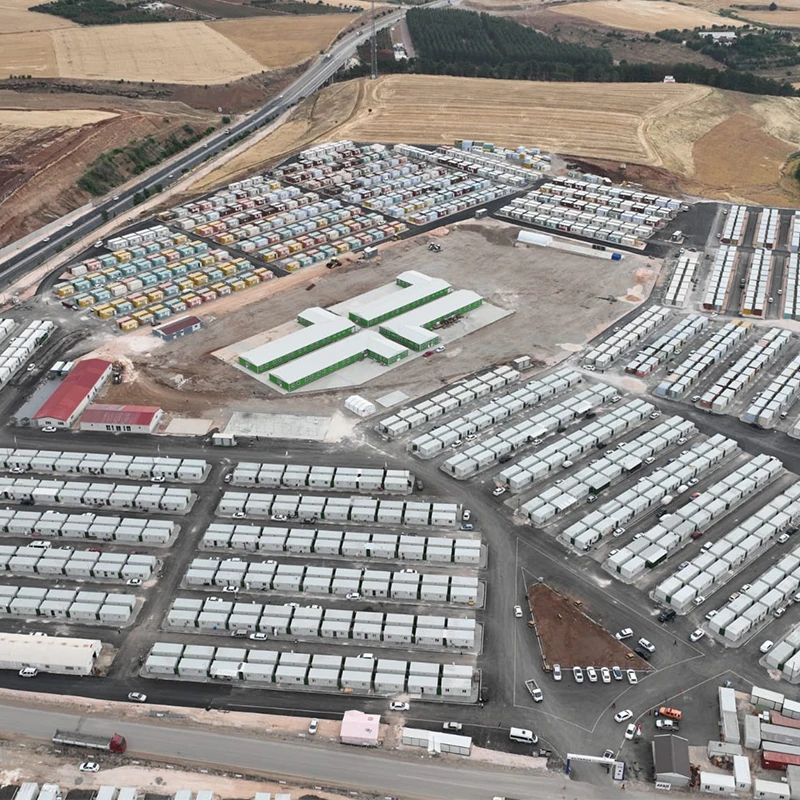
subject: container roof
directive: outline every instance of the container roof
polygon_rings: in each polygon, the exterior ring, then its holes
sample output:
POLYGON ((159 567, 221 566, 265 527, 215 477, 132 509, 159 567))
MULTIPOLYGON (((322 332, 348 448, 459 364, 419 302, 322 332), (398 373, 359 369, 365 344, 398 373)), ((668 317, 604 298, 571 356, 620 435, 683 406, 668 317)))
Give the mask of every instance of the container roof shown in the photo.
POLYGON ((77 363, 73 369, 34 415, 33 419, 54 419, 62 421, 68 420, 79 406, 111 367, 111 363, 101 359, 90 358, 77 363))
POLYGON ((128 425, 133 426, 150 425, 157 414, 162 410, 157 407, 147 406, 105 404, 90 404, 82 415, 81 422, 96 424, 128 425))

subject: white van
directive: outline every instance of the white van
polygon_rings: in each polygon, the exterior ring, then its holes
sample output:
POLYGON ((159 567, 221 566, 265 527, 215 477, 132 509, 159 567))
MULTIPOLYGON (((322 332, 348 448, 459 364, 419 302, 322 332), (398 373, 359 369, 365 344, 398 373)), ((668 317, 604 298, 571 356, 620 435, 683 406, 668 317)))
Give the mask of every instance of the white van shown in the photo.
POLYGON ((509 738, 514 741, 520 743, 534 745, 538 743, 538 737, 530 730, 512 727, 509 731, 509 738))
POLYGON ((35 678, 38 674, 38 669, 34 667, 24 667, 18 673, 20 677, 27 678, 35 678))

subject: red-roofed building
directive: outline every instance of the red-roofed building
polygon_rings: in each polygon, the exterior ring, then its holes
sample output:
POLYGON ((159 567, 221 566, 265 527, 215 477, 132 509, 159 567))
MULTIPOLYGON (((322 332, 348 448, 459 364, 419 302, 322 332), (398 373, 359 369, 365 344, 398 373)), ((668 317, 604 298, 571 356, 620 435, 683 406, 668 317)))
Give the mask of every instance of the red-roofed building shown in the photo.
POLYGON ((198 330, 202 327, 202 322, 197 316, 190 315, 166 323, 153 329, 153 334, 166 341, 170 341, 192 333, 198 330))
POLYGON ((75 422, 82 412, 97 395, 112 374, 112 363, 101 359, 91 358, 79 362, 44 403, 33 417, 33 421, 40 427, 53 426, 61 428, 68 428, 75 422))
POLYGON ((136 433, 152 433, 158 425, 163 415, 163 410, 157 407, 129 405, 99 404, 91 404, 83 413, 80 424, 80 431, 98 431, 136 433))

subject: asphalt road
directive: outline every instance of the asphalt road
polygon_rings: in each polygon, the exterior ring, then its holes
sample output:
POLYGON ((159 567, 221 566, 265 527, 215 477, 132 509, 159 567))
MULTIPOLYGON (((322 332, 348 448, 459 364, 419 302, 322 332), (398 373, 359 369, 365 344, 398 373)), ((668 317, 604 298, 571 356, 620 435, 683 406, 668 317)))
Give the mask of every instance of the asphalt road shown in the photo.
MULTIPOLYGON (((562 795, 567 779, 557 775, 474 767, 463 762, 437 762, 421 751, 404 757, 387 757, 373 751, 339 746, 321 746, 308 741, 297 744, 256 739, 240 735, 222 735, 166 724, 163 720, 153 723, 133 723, 101 718, 49 712, 11 706, 0 706, 0 729, 39 739, 49 740, 56 729, 79 729, 87 733, 119 733, 127 738, 129 755, 155 758, 172 762, 181 761, 288 778, 298 778, 323 784, 430 800, 482 800, 499 795, 536 800, 551 800, 562 795)), ((618 790, 573 784, 569 786, 568 795, 581 800, 619 797, 618 790)), ((91 756, 104 766, 104 754, 91 756)), ((76 748, 76 761, 87 752, 76 748)), ((630 793, 630 797, 643 798, 648 795, 630 793)))
MULTIPOLYGON (((8 285, 30 270, 39 266, 66 246, 89 234, 104 223, 103 214, 112 217, 133 207, 133 196, 145 189, 150 189, 159 184, 166 186, 181 178, 184 172, 211 158, 242 135, 251 133, 274 119, 293 105, 320 88, 342 67, 358 46, 370 38, 370 24, 353 33, 336 43, 281 95, 271 100, 236 124, 229 125, 225 130, 206 138, 168 163, 152 171, 140 181, 110 198, 106 199, 47 238, 23 248, 0 264, 0 285, 8 285)), ((392 25, 404 18, 405 8, 376 20, 376 26, 379 30, 392 25)), ((433 0, 428 7, 441 7, 449 4, 447 0, 433 0)))

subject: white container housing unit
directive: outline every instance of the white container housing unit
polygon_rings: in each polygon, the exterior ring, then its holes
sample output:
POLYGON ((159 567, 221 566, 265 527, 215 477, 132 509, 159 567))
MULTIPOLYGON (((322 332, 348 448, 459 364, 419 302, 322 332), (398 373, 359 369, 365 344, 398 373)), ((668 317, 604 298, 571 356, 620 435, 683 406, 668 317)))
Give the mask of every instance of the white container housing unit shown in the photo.
POLYGON ((757 425, 762 428, 767 428, 771 427, 787 414, 800 392, 800 355, 794 357, 789 363, 769 385, 754 396, 741 418, 744 422, 757 425))
POLYGON ((711 269, 702 304, 704 309, 712 311, 721 311, 725 306, 732 279, 735 272, 734 266, 738 252, 737 248, 723 245, 718 249, 711 269))
POLYGON ((699 253, 685 252, 679 255, 675 268, 672 273, 668 286, 664 293, 664 305, 671 306, 684 307, 692 290, 692 283, 697 270, 699 259, 699 253))
POLYGON ((683 347, 707 328, 709 324, 709 320, 707 316, 699 314, 692 314, 680 320, 670 329, 639 351, 625 367, 625 372, 641 377, 645 377, 655 371, 662 365, 679 353, 683 347))
POLYGON ((772 277, 772 253, 768 250, 758 248, 753 252, 751 265, 748 271, 744 290, 741 300, 741 311, 743 315, 748 316, 764 317, 768 304, 768 292, 772 277))

